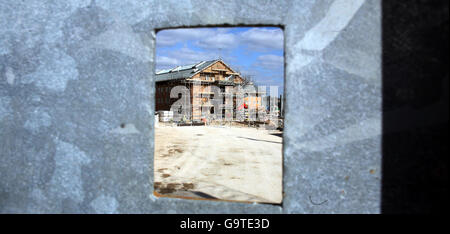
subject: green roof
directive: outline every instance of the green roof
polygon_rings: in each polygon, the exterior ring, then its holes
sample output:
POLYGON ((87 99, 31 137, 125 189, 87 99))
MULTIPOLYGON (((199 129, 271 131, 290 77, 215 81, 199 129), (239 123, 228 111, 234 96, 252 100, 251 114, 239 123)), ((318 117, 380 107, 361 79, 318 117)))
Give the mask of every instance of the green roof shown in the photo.
POLYGON ((189 65, 182 66, 178 66, 172 69, 161 70, 161 71, 156 72, 156 82, 166 81, 173 80, 190 78, 198 72, 204 69, 214 63, 221 60, 212 60, 208 61, 202 61, 198 63, 189 65))

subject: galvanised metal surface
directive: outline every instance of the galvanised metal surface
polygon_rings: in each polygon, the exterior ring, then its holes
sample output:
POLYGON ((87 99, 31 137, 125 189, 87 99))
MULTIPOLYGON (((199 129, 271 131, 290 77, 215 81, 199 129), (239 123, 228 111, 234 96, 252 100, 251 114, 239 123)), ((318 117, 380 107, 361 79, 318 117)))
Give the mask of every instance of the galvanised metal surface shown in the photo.
POLYGON ((234 0, 226 1, 174 0, 155 1, 133 0, 10 1, 0 0, 0 212, 7 213, 301 213, 380 213, 381 139, 381 7, 380 0, 245 1, 234 0), (283 26, 285 39, 285 126, 283 150, 284 156, 284 200, 282 206, 159 198, 152 196, 153 167, 154 79, 155 30, 175 27, 220 26, 257 25, 283 26))

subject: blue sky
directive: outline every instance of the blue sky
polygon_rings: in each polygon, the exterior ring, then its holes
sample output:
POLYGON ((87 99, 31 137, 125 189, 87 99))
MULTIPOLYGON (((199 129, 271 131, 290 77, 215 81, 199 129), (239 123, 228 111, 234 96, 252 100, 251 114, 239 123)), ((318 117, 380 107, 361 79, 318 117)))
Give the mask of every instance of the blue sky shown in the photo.
POLYGON ((279 93, 282 93, 284 71, 283 44, 283 33, 281 29, 274 27, 234 27, 230 28, 204 28, 170 29, 157 32, 156 49, 156 70, 171 68, 180 65, 184 65, 191 64, 205 60, 210 60, 220 58, 226 63, 239 72, 244 76, 251 76, 254 82, 258 85, 273 85, 280 86, 279 93))

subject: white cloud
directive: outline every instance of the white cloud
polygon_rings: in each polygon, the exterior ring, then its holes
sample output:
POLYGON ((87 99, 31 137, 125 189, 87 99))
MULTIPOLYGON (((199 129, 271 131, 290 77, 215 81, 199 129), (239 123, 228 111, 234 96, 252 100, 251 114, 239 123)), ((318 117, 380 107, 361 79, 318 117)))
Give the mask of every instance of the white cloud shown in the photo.
POLYGON ((258 56, 256 60, 252 65, 242 72, 243 75, 250 75, 253 79, 254 82, 258 85, 268 85, 283 86, 283 78, 284 60, 283 56, 281 56, 270 54, 263 54, 265 55, 258 56))
POLYGON ((230 29, 219 28, 215 29, 211 28, 194 28, 192 29, 179 29, 163 30, 157 34, 157 46, 161 47, 168 46, 172 46, 180 42, 193 41, 194 44, 202 48, 209 49, 229 49, 235 47, 238 43, 236 34, 229 33, 230 29))
POLYGON ((165 56, 157 56, 157 66, 164 67, 174 67, 179 64, 179 61, 177 59, 165 56))
POLYGON ((207 49, 230 49, 235 47, 238 45, 238 41, 235 35, 231 33, 217 33, 216 35, 210 36, 205 37, 197 42, 196 44, 200 47, 207 49))
POLYGON ((156 70, 171 68, 181 65, 193 64, 202 61, 217 59, 218 58, 218 54, 206 52, 196 51, 191 49, 187 47, 183 47, 182 49, 169 51, 168 53, 163 56, 157 56, 156 61, 156 70))
POLYGON ((184 42, 188 40, 200 40, 203 38, 216 35, 215 34, 215 30, 214 29, 204 28, 187 28, 183 29, 175 29, 163 30, 157 33, 157 46, 171 46, 176 44, 180 42, 184 42))
POLYGON ((270 54, 265 54, 267 55, 262 55, 257 58, 256 66, 258 66, 264 69, 271 70, 278 69, 282 69, 283 67, 283 60, 284 62, 283 56, 274 55, 270 54))
POLYGON ((172 46, 181 42, 191 41, 196 45, 202 48, 209 49, 231 49, 241 45, 246 45, 249 50, 256 51, 260 51, 279 50, 283 49, 283 32, 281 29, 255 28, 251 28, 246 31, 238 33, 231 33, 229 28, 187 28, 183 29, 173 29, 160 31, 157 35, 157 47, 172 46))
POLYGON ((284 57, 272 54, 273 50, 283 50, 283 30, 274 28, 249 28, 248 30, 239 32, 232 32, 232 28, 198 28, 196 29, 184 29, 166 30, 162 31, 157 34, 157 47, 159 47, 159 52, 156 59, 157 70, 171 68, 181 65, 193 64, 202 61, 216 59, 220 57, 228 64, 243 75, 251 75, 257 84, 271 85, 283 85, 284 57), (246 58, 236 57, 234 48, 241 46, 242 50, 236 52, 244 55, 249 54, 261 55, 254 60, 243 64, 241 60, 246 58), (170 48, 165 46, 172 46, 181 42, 185 45, 180 49, 170 48), (201 48, 201 51, 195 48, 201 48), (196 46, 190 47, 192 45, 196 46))
POLYGON ((266 51, 272 49, 283 49, 283 33, 281 29, 254 28, 252 28, 246 31, 245 31, 240 34, 240 40, 249 46, 249 49, 259 51, 266 51))
POLYGON ((217 57, 212 53, 197 51, 193 50, 187 47, 184 47, 179 50, 169 52, 169 55, 176 58, 181 61, 183 61, 183 64, 187 64, 194 63, 201 61, 214 59, 217 57))

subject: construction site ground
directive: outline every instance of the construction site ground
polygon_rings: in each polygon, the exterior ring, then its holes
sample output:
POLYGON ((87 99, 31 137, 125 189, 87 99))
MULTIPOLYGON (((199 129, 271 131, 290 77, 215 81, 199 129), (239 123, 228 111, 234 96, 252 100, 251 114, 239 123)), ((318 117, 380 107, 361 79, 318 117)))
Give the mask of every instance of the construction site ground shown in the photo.
POLYGON ((282 199, 282 135, 281 131, 239 126, 175 126, 168 124, 158 124, 155 128, 155 146, 154 181, 156 195, 178 197, 216 199, 224 200, 269 203, 281 203, 282 199))

